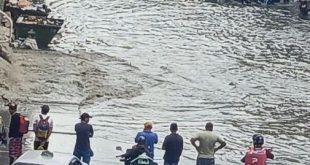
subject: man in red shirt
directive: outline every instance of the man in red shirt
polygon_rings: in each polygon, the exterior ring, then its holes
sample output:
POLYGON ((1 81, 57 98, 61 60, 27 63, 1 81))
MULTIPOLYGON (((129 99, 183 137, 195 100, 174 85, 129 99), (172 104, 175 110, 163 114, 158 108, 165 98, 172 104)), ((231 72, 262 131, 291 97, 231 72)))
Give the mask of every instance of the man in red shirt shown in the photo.
POLYGON ((272 151, 271 149, 267 149, 262 146, 264 143, 264 139, 262 135, 256 134, 252 136, 253 142, 253 146, 252 146, 247 150, 246 155, 240 160, 247 165, 264 165, 268 164, 266 162, 267 158, 272 159, 274 159, 274 155, 271 153, 272 151))

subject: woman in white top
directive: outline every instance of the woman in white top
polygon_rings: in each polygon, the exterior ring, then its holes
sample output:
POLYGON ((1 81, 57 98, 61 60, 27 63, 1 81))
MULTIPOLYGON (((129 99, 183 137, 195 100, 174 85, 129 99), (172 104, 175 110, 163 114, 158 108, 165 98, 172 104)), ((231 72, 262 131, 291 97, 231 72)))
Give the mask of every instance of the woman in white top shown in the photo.
POLYGON ((40 114, 36 117, 35 118, 33 125, 33 129, 35 133, 34 150, 48 150, 49 138, 52 132, 53 126, 53 120, 47 115, 49 111, 49 106, 47 105, 43 105, 41 108, 41 114, 40 114))

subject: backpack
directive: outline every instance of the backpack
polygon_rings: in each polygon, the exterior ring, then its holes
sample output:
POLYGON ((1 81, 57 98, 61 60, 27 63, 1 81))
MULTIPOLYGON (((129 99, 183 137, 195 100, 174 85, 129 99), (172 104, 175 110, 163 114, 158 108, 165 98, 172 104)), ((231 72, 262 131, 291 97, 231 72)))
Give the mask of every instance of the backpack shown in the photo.
POLYGON ((19 114, 19 133, 24 134, 28 133, 29 126, 30 124, 29 120, 26 116, 19 114))
POLYGON ((266 153, 266 149, 264 148, 258 148, 250 147, 248 151, 246 152, 245 161, 245 165, 266 165, 267 156, 266 153))
POLYGON ((49 130, 50 128, 48 120, 49 120, 49 116, 47 116, 44 120, 42 115, 39 115, 40 119, 37 125, 36 132, 37 137, 42 140, 44 140, 48 138, 49 130))

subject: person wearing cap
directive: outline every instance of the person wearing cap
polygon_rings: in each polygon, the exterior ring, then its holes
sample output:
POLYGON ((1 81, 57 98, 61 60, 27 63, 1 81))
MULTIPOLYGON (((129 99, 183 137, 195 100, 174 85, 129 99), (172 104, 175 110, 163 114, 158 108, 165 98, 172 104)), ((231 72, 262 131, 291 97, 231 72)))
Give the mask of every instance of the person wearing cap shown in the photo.
POLYGON ((171 122, 170 127, 171 134, 166 136, 162 145, 162 149, 165 150, 164 159, 164 165, 178 165, 179 159, 182 153, 183 147, 183 138, 177 133, 178 129, 177 123, 172 123, 171 122))
POLYGON ((88 124, 89 123, 89 119, 93 117, 88 114, 89 113, 84 113, 80 116, 81 122, 76 124, 75 126, 76 136, 76 141, 74 150, 73 155, 74 155, 81 160, 86 163, 89 164, 92 156, 93 156, 93 152, 90 146, 90 137, 93 137, 94 132, 93 129, 92 125, 88 124))
POLYGON ((153 126, 152 122, 148 121, 144 123, 144 128, 142 132, 138 132, 135 138, 135 142, 137 143, 140 136, 146 137, 145 138, 146 140, 145 145, 149 152, 147 155, 152 158, 154 158, 154 144, 157 144, 158 142, 158 138, 157 134, 151 131, 152 129, 152 124, 153 126))
POLYGON ((9 107, 9 111, 11 115, 11 120, 9 128, 9 160, 11 165, 22 153, 22 140, 23 134, 19 133, 19 126, 20 128, 19 120, 20 118, 18 113, 16 113, 17 109, 17 104, 13 102, 10 102, 7 106, 9 107))
POLYGON ((217 134, 213 133, 213 124, 210 122, 208 122, 205 127, 205 130, 199 133, 194 137, 190 140, 191 143, 195 148, 198 153, 197 162, 196 160, 196 165, 214 165, 215 163, 215 161, 214 154, 219 150, 226 146, 226 142, 219 136, 217 134), (218 143, 221 144, 217 147, 215 147, 217 142, 218 143), (197 140, 199 143, 199 145, 196 144, 197 140))
POLYGON ((35 150, 48 150, 49 140, 50 135, 52 134, 53 126, 53 122, 52 118, 48 115, 50 109, 48 105, 44 105, 42 106, 41 107, 41 113, 35 117, 33 125, 33 131, 35 132, 34 149, 35 150), (47 129, 40 129, 40 127, 44 127, 47 129), (44 125, 43 123, 44 121, 44 125), (42 125, 44 126, 41 126, 42 125))

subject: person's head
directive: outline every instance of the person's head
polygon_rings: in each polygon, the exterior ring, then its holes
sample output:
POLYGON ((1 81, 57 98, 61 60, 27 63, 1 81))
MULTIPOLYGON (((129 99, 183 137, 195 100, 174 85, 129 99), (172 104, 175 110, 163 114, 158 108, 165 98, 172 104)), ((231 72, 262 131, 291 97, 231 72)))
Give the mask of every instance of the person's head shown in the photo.
POLYGON ((80 117, 81 121, 83 121, 87 123, 88 123, 90 118, 92 118, 92 116, 91 116, 87 113, 83 113, 80 117))
POLYGON ((17 104, 15 102, 11 102, 6 105, 10 108, 9 109, 10 114, 14 114, 17 110, 17 104))
POLYGON ((139 136, 137 140, 137 144, 140 145, 144 145, 146 141, 145 137, 143 136, 139 136))
POLYGON ((148 121, 144 123, 144 130, 151 130, 152 128, 153 123, 150 121, 148 121))
POLYGON ((209 131, 213 131, 213 124, 210 122, 208 122, 207 124, 206 122, 205 129, 209 131))
POLYGON ((41 108, 41 113, 45 115, 49 112, 50 109, 48 105, 42 105, 41 108))
POLYGON ((177 123, 171 123, 170 126, 170 131, 173 132, 177 132, 178 128, 177 123))
POLYGON ((254 147, 259 148, 260 146, 261 148, 264 143, 264 137, 262 135, 258 134, 254 134, 252 137, 254 147))
POLYGON ((34 30, 32 29, 31 28, 28 32, 28 37, 31 38, 35 38, 35 34, 36 34, 34 30))

